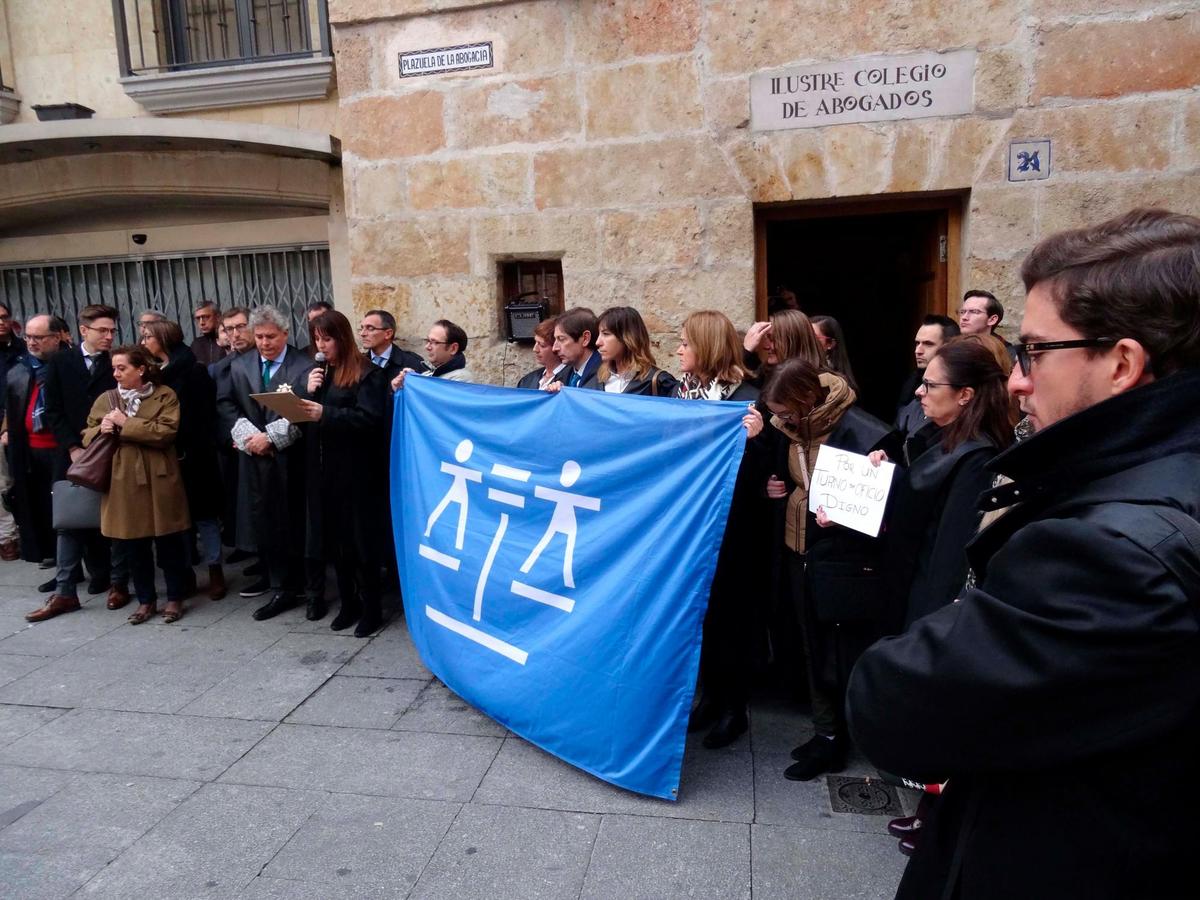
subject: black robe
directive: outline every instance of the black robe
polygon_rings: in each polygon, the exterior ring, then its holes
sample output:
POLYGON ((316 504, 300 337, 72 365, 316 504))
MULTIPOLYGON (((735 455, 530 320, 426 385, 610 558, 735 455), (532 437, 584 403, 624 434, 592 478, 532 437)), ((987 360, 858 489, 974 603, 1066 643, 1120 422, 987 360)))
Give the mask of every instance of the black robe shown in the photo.
MULTIPOLYGON (((266 457, 238 452, 239 516, 247 519, 257 551, 267 560, 285 560, 291 585, 271 584, 276 589, 298 587, 303 578, 302 563, 305 538, 305 461, 302 437, 289 446, 266 457)), ((254 350, 236 357, 229 366, 228 380, 217 400, 222 432, 229 433, 239 418, 246 418, 260 431, 281 417, 253 400, 249 394, 263 392, 259 354, 254 350)), ((273 375, 265 390, 271 391, 286 383, 297 393, 303 392, 313 359, 289 344, 283 363, 273 375)))
POLYGON ((172 349, 168 363, 162 369, 163 383, 174 391, 180 401, 180 426, 175 444, 192 520, 219 519, 224 513, 223 482, 217 456, 218 431, 216 405, 216 387, 205 366, 198 362, 190 348, 181 345, 172 349))
POLYGON ((307 478, 305 555, 310 559, 334 560, 338 543, 362 563, 377 566, 391 536, 388 489, 389 437, 385 431, 393 396, 383 368, 369 365, 363 377, 355 387, 341 388, 333 384, 334 370, 330 369, 325 383, 312 398, 324 406, 319 422, 305 424, 305 462, 307 478))
POLYGON ((19 529, 22 559, 32 563, 56 556, 55 533, 51 525, 50 483, 35 477, 26 422, 26 416, 34 384, 33 372, 26 364, 19 364, 8 371, 5 392, 5 415, 7 424, 10 476, 13 482, 14 515, 19 529))

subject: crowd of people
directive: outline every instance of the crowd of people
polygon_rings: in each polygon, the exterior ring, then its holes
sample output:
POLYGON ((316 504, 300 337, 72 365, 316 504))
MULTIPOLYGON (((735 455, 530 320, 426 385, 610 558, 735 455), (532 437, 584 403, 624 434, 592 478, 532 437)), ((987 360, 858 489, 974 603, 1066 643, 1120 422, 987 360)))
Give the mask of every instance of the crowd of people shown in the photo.
MULTIPOLYGON (((932 844, 907 889, 914 898, 947 878, 1014 883, 983 843, 969 842, 972 827, 995 839, 1000 825, 981 822, 978 803, 998 803, 1021 829, 1037 818, 1033 790, 1068 796, 1050 782, 999 788, 989 772, 1011 772, 979 735, 954 731, 961 720, 1026 761, 1037 756, 1012 737, 1048 744, 1048 767, 1083 766, 1071 786, 1072 823, 1103 804, 1081 786, 1087 772, 1115 780, 1134 732, 1198 749, 1196 619, 1194 580, 1200 527, 1162 564, 1170 517, 1145 520, 1123 507, 1166 503, 1194 517, 1199 434, 1192 395, 1200 362, 1200 220, 1144 210, 1089 231, 1048 238, 1024 264, 1028 304, 1020 343, 1011 346, 995 333, 1005 310, 990 291, 968 290, 956 316, 926 315, 913 334, 913 374, 901 385, 891 422, 861 410, 846 336, 836 320, 783 305, 742 333, 718 310, 694 311, 679 332, 677 377, 658 365, 646 324, 633 307, 572 308, 537 325, 532 350, 539 366, 520 378, 518 387, 555 393, 563 388, 742 404, 747 440, 713 580, 702 636, 700 688, 688 725, 709 749, 728 746, 747 730, 750 692, 757 676, 775 665, 811 700, 813 735, 794 749, 784 777, 804 781, 844 768, 853 736, 884 771, 931 784, 915 814, 889 823, 906 855, 932 844), (881 531, 871 536, 836 524, 808 499, 819 450, 824 445, 897 465, 881 531), (1083 729, 1108 755, 1089 769, 1089 752, 1037 690, 1080 705, 1100 723, 1083 729), (1122 518, 1098 516, 1063 534, 1076 490, 1092 491, 1094 504, 1120 503, 1122 518), (1092 627, 1116 666, 1111 676, 1084 669, 1076 639, 1092 627), (1084 605, 1098 594, 1108 606, 1047 615, 1046 577, 1084 605), (1141 610, 1139 644, 1121 645, 1140 611, 1120 608, 1122 590, 1149 593, 1161 606, 1141 610), (1140 696, 1117 677, 1175 690, 1134 712, 1140 696), (1101 712, 1087 690, 1100 685, 1117 694, 1118 712, 1101 712), (1133 581, 1121 566, 1131 541, 1141 554, 1133 581), (1084 556, 1095 571, 1062 573, 1084 556), (1116 476, 1145 463, 1131 483, 1116 476), (1028 702, 1036 729, 1019 720, 1028 702), (948 797, 933 801, 949 776, 948 797)), ((195 566, 207 567, 212 601, 228 591, 221 556, 256 560, 242 596, 271 595, 252 615, 263 620, 303 603, 312 621, 326 616, 326 568, 334 569, 339 607, 330 627, 367 637, 382 625, 381 592, 397 574, 390 524, 388 474, 391 397, 412 376, 472 381, 465 331, 446 319, 429 327, 425 359, 395 344, 396 323, 388 311, 370 310, 357 328, 327 303, 309 308, 309 349, 291 344, 287 319, 273 307, 195 310, 196 339, 188 346, 181 325, 151 311, 139 318, 139 342, 115 347, 117 311, 102 305, 80 311, 77 339, 55 315, 33 315, 18 338, 8 310, 0 310, 0 371, 5 383, 6 504, 17 518, 0 517, 0 555, 55 567, 45 604, 26 617, 35 622, 80 609, 77 585, 83 581, 115 611, 136 600, 132 625, 158 614, 154 568, 162 569, 167 595, 160 615, 176 622, 196 589, 195 566), (116 445, 96 527, 55 527, 52 488, 95 442, 106 438, 116 445), (289 422, 254 398, 279 389, 297 393, 304 414, 289 422)), ((1081 857, 1103 871, 1104 821, 1088 823, 1102 838, 1081 857)))

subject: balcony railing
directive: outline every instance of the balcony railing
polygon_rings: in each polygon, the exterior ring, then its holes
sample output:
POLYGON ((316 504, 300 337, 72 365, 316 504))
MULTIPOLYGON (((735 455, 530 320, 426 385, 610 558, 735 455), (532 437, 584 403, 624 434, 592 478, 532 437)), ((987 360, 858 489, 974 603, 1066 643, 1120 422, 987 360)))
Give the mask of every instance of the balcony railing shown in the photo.
POLYGON ((148 75, 251 63, 331 57, 326 0, 112 0, 122 77, 148 75))

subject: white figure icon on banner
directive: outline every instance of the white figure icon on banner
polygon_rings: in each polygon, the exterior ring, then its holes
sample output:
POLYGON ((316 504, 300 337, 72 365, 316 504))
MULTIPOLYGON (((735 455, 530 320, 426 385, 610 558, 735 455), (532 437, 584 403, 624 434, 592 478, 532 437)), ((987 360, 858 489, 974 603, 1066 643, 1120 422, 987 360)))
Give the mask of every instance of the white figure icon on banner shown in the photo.
MULTIPOLYGON (((444 461, 439 468, 442 472, 453 476, 452 485, 428 518, 424 536, 428 539, 434 526, 444 512, 453 504, 458 504, 458 517, 455 541, 455 549, 461 552, 464 546, 466 524, 469 505, 468 482, 482 483, 482 471, 444 461)), ((422 543, 418 549, 420 556, 458 572, 461 563, 461 559, 438 551, 422 543)), ((458 463, 466 463, 470 458, 474 449, 473 443, 467 438, 457 445, 454 455, 458 463)))
MULTIPOLYGON (((565 539, 562 573, 564 587, 574 589, 573 563, 578 531, 576 509, 580 508, 595 511, 600 509, 601 502, 599 498, 538 486, 534 490, 536 498, 555 502, 555 507, 546 531, 520 568, 522 574, 528 574, 556 535, 563 535, 565 539)), ((569 612, 573 610, 575 600, 514 580, 511 587, 513 593, 569 612)), ((559 482, 564 487, 572 487, 578 480, 583 470, 575 460, 567 460, 562 467, 559 482)))

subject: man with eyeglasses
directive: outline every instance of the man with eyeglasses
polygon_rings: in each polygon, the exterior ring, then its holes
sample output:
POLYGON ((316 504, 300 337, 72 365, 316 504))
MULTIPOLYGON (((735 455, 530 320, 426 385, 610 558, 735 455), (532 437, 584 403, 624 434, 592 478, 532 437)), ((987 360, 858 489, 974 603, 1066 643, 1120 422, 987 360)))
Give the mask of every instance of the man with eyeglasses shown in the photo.
POLYGON ((214 302, 206 301, 193 312, 193 320, 195 324, 196 336, 191 345, 191 349, 198 362, 207 366, 216 363, 226 356, 227 351, 220 345, 219 338, 221 320, 220 311, 214 302))
MULTIPOLYGON (((20 364, 26 353, 26 343, 14 333, 13 322, 10 310, 0 303, 0 396, 2 396, 10 369, 20 364)), ((13 561, 21 557, 16 523, 11 512, 0 504, 0 560, 13 561)), ((0 453, 0 493, 9 490, 11 482, 6 454, 0 453)))
POLYGON ((1012 481, 980 496, 983 510, 1006 510, 967 547, 976 585, 961 592, 958 602, 918 620, 902 635, 879 642, 861 657, 849 681, 848 716, 855 741, 875 766, 927 783, 948 783, 900 884, 898 898, 1183 897, 1197 892, 1186 861, 1200 838, 1195 811, 1179 798, 1180 785, 1190 783, 1200 751, 1200 522, 1200 219, 1159 210, 1136 210, 1097 226, 1048 236, 1033 249, 1021 267, 1028 298, 1008 390, 1037 430, 992 461, 991 468, 1012 481))
POLYGON ((57 445, 54 433, 45 415, 45 393, 46 362, 60 347, 59 325, 65 326, 58 317, 41 314, 28 319, 25 330, 28 352, 8 371, 4 397, 4 424, 0 439, 6 448, 13 480, 12 496, 22 558, 30 562, 54 562, 56 537, 52 526, 51 489, 57 455, 57 445))
MULTIPOLYGON (((45 415, 54 434, 57 447, 53 481, 64 480, 69 464, 82 453, 81 434, 92 406, 99 396, 116 387, 109 353, 117 333, 117 309, 102 305, 88 305, 79 312, 79 347, 63 348, 48 358, 45 380, 45 415)), ((57 572, 55 577, 38 589, 53 592, 43 607, 26 615, 27 621, 42 621, 80 608, 76 588, 81 560, 85 561, 90 574, 88 592, 94 594, 108 590, 111 582, 110 542, 97 529, 59 530, 57 542, 57 572)))
POLYGON ((462 327, 448 320, 437 320, 430 328, 425 343, 427 361, 422 361, 421 365, 403 369, 391 381, 393 391, 402 388, 406 376, 410 372, 425 376, 442 378, 453 381, 474 382, 474 377, 467 365, 465 353, 469 337, 462 327))
MULTIPOLYGON (((246 507, 238 503, 239 477, 239 453, 233 449, 231 436, 226 422, 218 416, 218 457, 224 488, 224 506, 222 543, 226 546, 234 547, 234 551, 226 560, 231 563, 242 562, 257 552, 246 507)), ((249 327, 250 309, 238 306, 226 309, 221 315, 221 330, 230 348, 228 354, 208 367, 215 385, 217 398, 226 395, 231 391, 230 367, 237 358, 254 348, 253 335, 249 327)), ((247 569, 242 572, 256 578, 254 585, 246 588, 246 596, 258 596, 266 592, 270 584, 260 571, 247 569)))
POLYGON ((366 312, 361 321, 359 328, 359 338, 366 358, 371 364, 383 369, 389 381, 406 368, 419 371, 425 368, 424 360, 417 354, 403 349, 394 343, 396 323, 392 314, 384 310, 374 309, 366 312))

